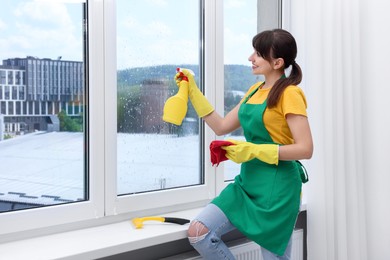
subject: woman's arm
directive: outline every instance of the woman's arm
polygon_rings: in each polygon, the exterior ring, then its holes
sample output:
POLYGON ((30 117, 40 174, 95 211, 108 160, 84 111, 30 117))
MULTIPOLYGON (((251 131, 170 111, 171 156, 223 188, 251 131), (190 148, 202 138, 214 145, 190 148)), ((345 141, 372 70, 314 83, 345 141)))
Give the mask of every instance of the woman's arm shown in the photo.
POLYGON ((286 119, 294 140, 294 144, 287 145, 283 145, 279 147, 279 160, 292 160, 311 159, 313 152, 313 142, 310 128, 307 116, 292 114, 287 114, 286 119))
POLYGON ((209 127, 213 130, 215 134, 219 136, 227 134, 232 132, 241 126, 238 117, 238 112, 240 105, 239 103, 238 105, 229 112, 224 118, 220 116, 217 112, 214 111, 208 115, 203 117, 204 120, 209 127))

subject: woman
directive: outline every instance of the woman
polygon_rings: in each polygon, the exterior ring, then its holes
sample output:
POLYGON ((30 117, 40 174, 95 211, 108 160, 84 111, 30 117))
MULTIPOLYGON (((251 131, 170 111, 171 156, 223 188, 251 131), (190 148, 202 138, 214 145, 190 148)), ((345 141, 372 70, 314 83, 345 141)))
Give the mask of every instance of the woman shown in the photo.
MULTIPOLYGON (((265 80, 250 87, 242 101, 223 118, 215 112, 213 108, 197 87, 193 77, 187 70, 182 71, 189 79, 189 97, 197 113, 217 135, 225 135, 242 126, 246 142, 230 140, 234 145, 221 147, 226 151, 226 157, 237 163, 242 163, 240 174, 236 176, 234 183, 229 184, 192 222, 188 230, 189 241, 198 252, 206 259, 235 259, 221 239, 222 235, 236 228, 249 238, 261 246, 264 259, 290 259, 291 251, 291 237, 299 210, 302 181, 300 175, 301 167, 297 160, 312 158, 313 149, 312 137, 306 111, 306 101, 303 91, 296 85, 301 82, 302 74, 300 67, 295 61, 297 50, 295 39, 289 32, 280 29, 261 32, 253 38, 254 53, 248 58, 252 65, 252 72, 256 75, 264 75, 265 80), (291 67, 291 73, 286 77, 285 69, 291 67)), ((180 74, 176 74, 176 81, 180 82, 180 74)))

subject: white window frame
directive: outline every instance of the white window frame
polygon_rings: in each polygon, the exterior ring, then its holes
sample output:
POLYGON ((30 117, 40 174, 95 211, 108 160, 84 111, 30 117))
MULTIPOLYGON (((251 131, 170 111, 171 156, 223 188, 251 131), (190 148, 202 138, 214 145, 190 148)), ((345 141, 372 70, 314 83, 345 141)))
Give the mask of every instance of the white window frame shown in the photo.
MULTIPOLYGON (((213 7, 208 13, 206 9, 206 17, 215 17, 213 31, 211 31, 208 39, 210 48, 206 49, 206 51, 213 52, 215 56, 213 60, 213 64, 214 70, 210 73, 211 68, 207 69, 206 77, 209 76, 215 75, 214 83, 210 81, 210 85, 206 85, 208 91, 215 90, 214 94, 216 110, 220 115, 224 115, 224 13, 223 0, 216 0, 213 7)), ((224 165, 222 162, 216 169, 215 177, 216 175, 216 194, 218 194, 231 182, 225 182, 224 173, 224 165)), ((221 136, 216 138, 221 139, 221 136)))
MULTIPOLYGON (((117 134, 116 123, 116 94, 116 11, 115 0, 88 0, 88 29, 89 127, 89 201, 57 205, 53 206, 1 213, 0 218, 1 227, 0 232, 0 242, 15 240, 30 237, 101 224, 115 222, 131 215, 144 214, 154 214, 177 211, 202 206, 212 199, 229 183, 224 182, 223 163, 217 167, 213 167, 210 162, 209 143, 218 138, 206 125, 204 129, 204 157, 205 184, 187 187, 123 196, 117 196, 116 182, 116 138, 117 134)), ((223 0, 202 0, 204 5, 201 14, 205 16, 204 29, 204 40, 202 48, 204 48, 205 94, 218 113, 224 114, 224 73, 223 50, 223 0)))
MULTIPOLYGON (((117 149, 116 145, 117 141, 116 102, 117 97, 116 80, 116 31, 112 28, 116 28, 116 8, 114 0, 105 1, 105 22, 104 26, 105 30, 105 84, 106 88, 105 101, 106 107, 105 111, 106 125, 105 146, 106 156, 106 215, 115 215, 124 213, 137 214, 145 214, 151 212, 175 211, 181 210, 203 205, 215 197, 215 170, 211 165, 209 157, 208 145, 204 146, 205 161, 204 165, 205 175, 205 184, 199 185, 130 195, 117 196, 116 167, 117 169, 116 153, 117 149)), ((206 79, 206 95, 213 103, 215 88, 207 88, 214 79, 210 77, 206 79)), ((213 33, 215 29, 211 20, 205 22, 205 33, 207 38, 213 33)), ((204 138, 206 144, 208 144, 215 139, 215 135, 210 130, 206 128, 204 138)), ((205 64, 214 64, 213 52, 210 51, 205 53, 205 64)), ((213 1, 204 1, 204 8, 208 11, 215 8, 213 1)), ((208 40, 205 44, 205 49, 212 48, 212 41, 208 40)), ((213 70, 213 67, 207 67, 208 71, 213 70)))
POLYGON ((104 143, 100 140, 104 140, 104 118, 100 115, 104 115, 104 107, 101 105, 104 101, 104 83, 103 34, 102 29, 103 23, 100 17, 103 17, 103 1, 92 1, 88 3, 89 21, 88 33, 89 35, 89 98, 89 158, 89 181, 90 185, 88 201, 56 205, 48 207, 35 208, 23 210, 0 213, 0 242, 5 241, 14 240, 23 237, 35 236, 41 234, 52 233, 57 230, 61 230, 67 225, 90 220, 98 219, 104 217, 104 174, 104 143))

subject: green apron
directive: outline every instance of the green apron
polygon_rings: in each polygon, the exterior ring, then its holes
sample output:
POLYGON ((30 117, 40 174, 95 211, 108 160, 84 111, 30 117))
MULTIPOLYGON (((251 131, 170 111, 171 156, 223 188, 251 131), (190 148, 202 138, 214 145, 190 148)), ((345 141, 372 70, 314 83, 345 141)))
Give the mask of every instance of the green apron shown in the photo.
MULTIPOLYGON (((235 177, 235 181, 227 186, 212 202, 222 210, 234 226, 247 237, 266 249, 278 255, 283 255, 293 231, 299 211, 300 201, 300 196, 302 183, 300 175, 301 167, 296 161, 279 161, 278 166, 265 163, 257 159, 242 163, 240 174, 235 177)), ((247 141, 257 144, 274 143, 263 123, 263 114, 266 108, 266 101, 261 104, 247 104, 248 99, 260 88, 256 88, 244 101, 241 105, 238 114, 241 125, 244 131, 244 135, 247 141)))

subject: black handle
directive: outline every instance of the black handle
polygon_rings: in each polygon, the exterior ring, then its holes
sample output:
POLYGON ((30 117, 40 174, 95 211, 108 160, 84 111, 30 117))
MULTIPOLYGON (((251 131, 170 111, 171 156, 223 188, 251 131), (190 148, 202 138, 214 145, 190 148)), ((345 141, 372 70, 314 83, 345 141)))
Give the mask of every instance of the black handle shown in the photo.
POLYGON ((165 218, 165 222, 173 223, 182 225, 186 224, 190 222, 190 220, 181 218, 167 217, 163 217, 165 218))

